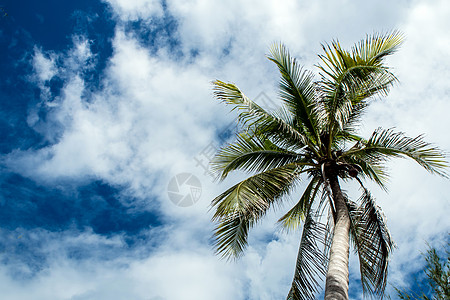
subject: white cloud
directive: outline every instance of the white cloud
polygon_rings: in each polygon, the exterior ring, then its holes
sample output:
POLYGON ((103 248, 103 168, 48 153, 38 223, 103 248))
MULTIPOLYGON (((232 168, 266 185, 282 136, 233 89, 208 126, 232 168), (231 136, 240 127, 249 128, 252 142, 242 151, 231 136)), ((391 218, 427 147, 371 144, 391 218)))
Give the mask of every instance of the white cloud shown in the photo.
POLYGON ((33 61, 33 66, 37 74, 40 81, 44 82, 49 80, 54 76, 56 75, 57 71, 57 69, 55 63, 55 59, 54 55, 50 55, 50 57, 46 57, 42 52, 42 51, 35 48, 35 53, 33 61))
POLYGON ((125 21, 135 21, 141 19, 145 19, 154 15, 159 16, 163 15, 163 9, 161 1, 155 0, 136 0, 132 1, 122 0, 103 0, 111 5, 114 11, 119 18, 125 21))
MULTIPOLYGON (((55 233, 38 230, 31 231, 17 230, 11 234, 21 239, 16 243, 43 243, 39 255, 44 252, 49 263, 33 277, 20 281, 20 274, 13 279, 8 272, 17 270, 18 265, 4 265, 0 271, 0 286, 2 290, 2 296, 8 299, 29 299, 30 295, 35 299, 121 299, 125 298, 142 299, 217 299, 242 298, 243 289, 243 275, 234 276, 237 267, 219 260, 209 251, 208 247, 195 241, 183 246, 170 239, 144 257, 140 252, 148 253, 147 247, 152 245, 143 245, 133 250, 127 250, 123 239, 119 236, 108 238, 86 231, 81 233, 71 230, 55 233), (82 257, 74 258, 72 253, 84 253, 82 257)), ((11 255, 7 252, 0 254, 3 260, 11 255)), ((148 234, 157 235, 167 233, 155 231, 148 234)), ((26 262, 21 263, 23 269, 27 269, 26 262)))
MULTIPOLYGON (((135 41, 119 30, 114 40, 115 56, 111 59, 105 89, 98 93, 90 94, 86 97, 86 88, 77 68, 67 80, 60 97, 52 102, 53 107, 49 114, 52 121, 63 128, 64 132, 59 138, 59 142, 36 152, 22 152, 11 155, 9 162, 35 178, 50 179, 65 177, 100 177, 114 184, 130 184, 135 190, 142 189, 147 192, 158 172, 168 172, 175 166, 180 170, 186 162, 191 165, 193 155, 213 139, 212 128, 204 126, 212 121, 214 115, 209 112, 213 106, 213 100, 202 104, 199 99, 209 99, 209 78, 195 70, 179 68, 174 62, 163 57, 153 57, 135 41)), ((86 42, 75 43, 68 60, 75 61, 82 57, 90 57, 86 42)))

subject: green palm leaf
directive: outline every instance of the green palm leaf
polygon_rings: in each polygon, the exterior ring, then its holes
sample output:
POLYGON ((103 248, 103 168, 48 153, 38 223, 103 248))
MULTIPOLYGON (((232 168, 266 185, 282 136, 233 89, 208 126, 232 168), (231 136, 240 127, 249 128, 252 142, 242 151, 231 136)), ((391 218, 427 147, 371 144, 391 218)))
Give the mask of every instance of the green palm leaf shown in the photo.
POLYGON ((212 207, 216 209, 212 219, 218 223, 215 232, 215 242, 217 253, 227 258, 232 257, 239 257, 247 244, 247 239, 248 229, 265 214, 275 201, 279 199, 293 188, 298 179, 298 175, 303 171, 294 162, 250 177, 233 186, 212 201, 212 207))
POLYGON ((305 220, 305 216, 310 209, 311 205, 315 198, 320 186, 323 182, 322 177, 313 177, 308 185, 305 190, 297 204, 293 207, 282 217, 278 221, 284 229, 289 230, 295 230, 300 227, 301 223, 305 220))
POLYGON ((313 300, 319 289, 317 278, 318 279, 326 274, 327 258, 319 246, 320 241, 324 241, 325 237, 326 229, 324 225, 314 220, 309 212, 306 217, 298 253, 294 278, 288 295, 286 300, 313 300))
POLYGON ((392 31, 394 32, 383 34, 377 34, 369 35, 352 48, 352 51, 355 57, 358 57, 365 61, 369 61, 371 64, 381 66, 384 58, 396 52, 403 42, 404 38, 402 33, 398 31, 392 31))
POLYGON ((350 150, 342 155, 345 156, 353 156, 368 161, 382 162, 393 157, 408 157, 414 160, 431 173, 437 174, 447 178, 446 169, 448 165, 441 150, 431 144, 424 141, 422 135, 412 138, 406 136, 401 132, 395 132, 391 129, 385 129, 377 128, 368 141, 358 149, 350 150))
POLYGON ((368 155, 356 155, 348 153, 345 153, 344 156, 347 163, 357 166, 360 172, 359 173, 364 177, 374 181, 376 183, 384 190, 387 191, 387 187, 386 184, 388 180, 388 174, 386 173, 386 169, 384 165, 384 160, 382 160, 377 157, 372 156, 368 155))
MULTIPOLYGON (((243 124, 248 132, 269 137, 275 137, 276 140, 281 140, 289 145, 294 145, 300 148, 310 143, 307 138, 307 137, 299 132, 290 124, 284 120, 266 111, 242 93, 239 88, 232 84, 217 80, 213 82, 213 90, 215 97, 224 102, 233 105, 233 110, 235 109, 239 110, 238 118, 243 124)), ((311 144, 309 148, 314 148, 311 144)))
POLYGON ((295 59, 291 57, 285 46, 281 45, 274 45, 271 49, 268 58, 278 66, 281 75, 280 88, 280 98, 285 102, 287 107, 297 120, 296 125, 300 132, 307 134, 310 138, 315 140, 316 142, 320 142, 318 131, 319 118, 317 107, 317 102, 315 96, 315 85, 313 81, 313 73, 306 71, 305 72, 295 59))
POLYGON ((344 105, 343 109, 338 109, 339 114, 337 119, 339 126, 343 132, 351 133, 356 131, 367 106, 368 106, 368 99, 373 96, 379 95, 386 96, 388 93, 392 85, 397 82, 397 78, 390 72, 387 69, 380 67, 368 68, 367 75, 360 77, 354 76, 350 73, 346 89, 347 89, 346 95, 347 101, 344 101, 344 105))
POLYGON ((330 45, 323 46, 325 54, 319 56, 322 61, 322 65, 317 65, 321 71, 321 80, 319 89, 321 92, 321 101, 327 113, 329 138, 329 147, 331 147, 333 136, 339 131, 344 129, 349 130, 358 122, 367 105, 366 100, 372 96, 377 94, 386 95, 391 85, 396 81, 396 77, 382 64, 384 58, 388 55, 394 53, 401 43, 403 38, 397 31, 390 34, 369 36, 358 45, 353 48, 351 52, 342 49, 338 41, 335 41, 330 45))
POLYGON ((361 204, 358 208, 354 202, 347 201, 351 223, 351 231, 352 239, 355 245, 355 250, 358 255, 360 263, 361 279, 363 291, 378 298, 382 298, 384 293, 387 279, 387 275, 389 256, 394 246, 394 243, 387 228, 385 219, 383 214, 368 190, 364 188, 364 192, 360 200, 361 204))
POLYGON ((254 225, 258 218, 259 217, 253 214, 236 213, 223 217, 221 217, 215 229, 214 235, 215 237, 216 253, 227 259, 238 258, 243 254, 243 252, 247 245, 248 230, 254 225))
POLYGON ((269 140, 268 139, 262 140, 256 136, 250 136, 245 133, 239 134, 236 142, 227 146, 222 148, 216 155, 211 164, 212 170, 220 173, 221 179, 224 179, 231 171, 238 170, 242 170, 250 172, 263 172, 269 169, 276 168, 292 162, 301 161, 302 156, 294 152, 288 151, 278 147, 269 140))

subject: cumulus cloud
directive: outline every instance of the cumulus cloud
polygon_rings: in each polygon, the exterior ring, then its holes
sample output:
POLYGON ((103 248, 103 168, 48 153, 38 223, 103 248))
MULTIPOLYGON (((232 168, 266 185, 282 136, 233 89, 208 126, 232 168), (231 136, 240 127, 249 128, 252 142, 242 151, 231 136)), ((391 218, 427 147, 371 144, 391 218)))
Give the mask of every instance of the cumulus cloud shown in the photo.
MULTIPOLYGON (((49 118, 58 128, 53 134, 59 134, 62 127, 63 132, 58 138, 58 142, 38 151, 13 153, 10 157, 10 164, 36 178, 52 179, 64 177, 97 177, 105 179, 114 184, 129 184, 137 189, 152 186, 152 177, 158 177, 157 172, 168 171, 179 162, 178 168, 191 159, 193 153, 213 139, 213 131, 207 126, 214 117, 208 113, 213 105, 212 101, 197 105, 201 100, 209 98, 209 78, 194 69, 181 69, 172 61, 164 57, 153 57, 135 41, 119 30, 114 40, 115 55, 110 61, 105 89, 97 93, 89 93, 76 61, 87 60, 91 56, 87 41, 76 41, 67 58, 69 62, 61 67, 70 70, 60 95, 51 101, 52 109, 48 113, 49 118)), ((42 62, 43 53, 38 53, 34 59, 38 62, 42 62)), ((47 69, 38 70, 40 76, 47 76, 47 69)))
MULTIPOLYGON (((199 249, 186 247, 182 252, 175 249, 156 250, 149 255, 141 256, 140 252, 148 253, 147 244, 126 252, 124 240, 119 236, 108 238, 95 234, 88 230, 84 232, 70 231, 55 233, 38 230, 30 231, 16 230, 8 235, 23 245, 39 242, 43 244, 36 256, 44 254, 50 263, 44 266, 37 266, 41 269, 35 277, 26 276, 25 269, 32 273, 33 261, 17 261, 14 266, 10 260, 7 268, 2 268, 0 274, 3 297, 10 299, 28 299, 32 293, 34 299, 102 299, 106 298, 119 299, 123 297, 137 299, 219 299, 240 298, 241 290, 234 287, 241 284, 232 277, 233 267, 223 262, 218 263, 215 257, 203 246, 199 249), (12 277, 7 271, 11 269, 15 270, 22 269, 21 273, 12 277)), ((1 253, 2 261, 7 256, 12 257, 14 253, 1 253)))

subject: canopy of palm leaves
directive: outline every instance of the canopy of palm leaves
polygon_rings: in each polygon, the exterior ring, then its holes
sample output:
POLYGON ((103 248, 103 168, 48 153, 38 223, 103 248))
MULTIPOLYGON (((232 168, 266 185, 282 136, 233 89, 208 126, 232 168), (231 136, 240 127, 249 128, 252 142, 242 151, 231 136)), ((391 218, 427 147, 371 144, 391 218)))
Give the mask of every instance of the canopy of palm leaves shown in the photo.
POLYGON ((255 174, 224 191, 212 201, 213 220, 217 225, 214 233, 216 250, 219 255, 227 258, 240 257, 247 244, 248 230, 262 218, 272 206, 277 205, 304 179, 308 180, 303 193, 296 204, 279 219, 280 224, 287 229, 303 228, 294 279, 287 299, 313 299, 319 289, 317 279, 325 274, 328 260, 328 251, 334 225, 334 207, 333 198, 329 191, 329 173, 345 180, 357 180, 361 185, 362 196, 355 202, 345 197, 351 223, 350 233, 355 250, 359 257, 363 291, 371 295, 382 296, 385 289, 389 254, 394 244, 388 230, 382 213, 369 192, 362 184, 364 179, 374 181, 384 189, 386 180, 385 162, 392 157, 405 157, 413 159, 431 173, 445 176, 446 163, 443 154, 439 149, 424 141, 422 136, 412 138, 392 129, 377 128, 369 138, 358 136, 358 126, 367 107, 376 96, 385 96, 397 80, 389 68, 384 65, 385 58, 395 52, 402 42, 402 35, 396 32, 386 34, 368 36, 349 51, 342 49, 338 41, 323 46, 324 54, 320 55, 319 80, 315 79, 312 72, 304 70, 295 58, 291 57, 284 44, 273 46, 268 57, 278 68, 281 75, 279 86, 279 96, 283 105, 278 111, 267 111, 248 98, 236 85, 217 80, 213 82, 215 97, 236 109, 243 129, 238 135, 236 141, 222 148, 212 162, 212 167, 222 180, 234 170, 243 170, 255 174))

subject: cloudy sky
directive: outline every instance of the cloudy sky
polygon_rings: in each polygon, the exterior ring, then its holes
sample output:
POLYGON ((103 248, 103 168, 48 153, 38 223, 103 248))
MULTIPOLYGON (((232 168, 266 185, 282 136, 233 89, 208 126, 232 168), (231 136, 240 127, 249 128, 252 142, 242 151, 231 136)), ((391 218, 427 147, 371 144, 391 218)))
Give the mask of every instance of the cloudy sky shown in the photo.
MULTIPOLYGON (((250 245, 241 261, 228 263, 215 257, 212 248, 209 204, 212 198, 241 178, 238 174, 219 184, 203 169, 214 150, 230 138, 235 115, 212 97, 210 81, 217 79, 234 82, 250 97, 264 105, 279 106, 276 92, 278 76, 276 68, 265 56, 271 43, 283 42, 305 67, 314 70, 322 44, 338 38, 346 48, 371 33, 398 29, 406 35, 404 46, 388 61, 401 81, 388 96, 372 105, 361 129, 367 135, 379 126, 396 128, 414 136, 424 133, 427 139, 449 152, 450 104, 450 3, 444 0, 356 1, 185 0, 103 0, 57 1, 7 0, 0 2, 0 169, 0 288, 3 299, 132 299, 261 300, 282 299, 287 295, 293 274, 300 233, 285 234, 279 231, 275 222, 286 207, 272 213, 250 233, 250 245), (200 181, 190 183, 201 188, 183 205, 170 193, 185 176, 177 174, 191 174, 200 181)), ((395 300, 392 286, 406 287, 424 279, 418 271, 424 266, 421 256, 426 241, 439 248, 447 242, 450 225, 450 181, 429 174, 411 161, 396 160, 389 165, 392 176, 387 193, 374 187, 373 191, 384 211, 397 247, 391 261, 388 291, 395 300)), ((350 294, 352 299, 361 299, 357 260, 351 256, 350 294)), ((181 185, 178 195, 188 195, 189 185, 181 185)), ((294 194, 286 203, 295 201, 294 194)))

